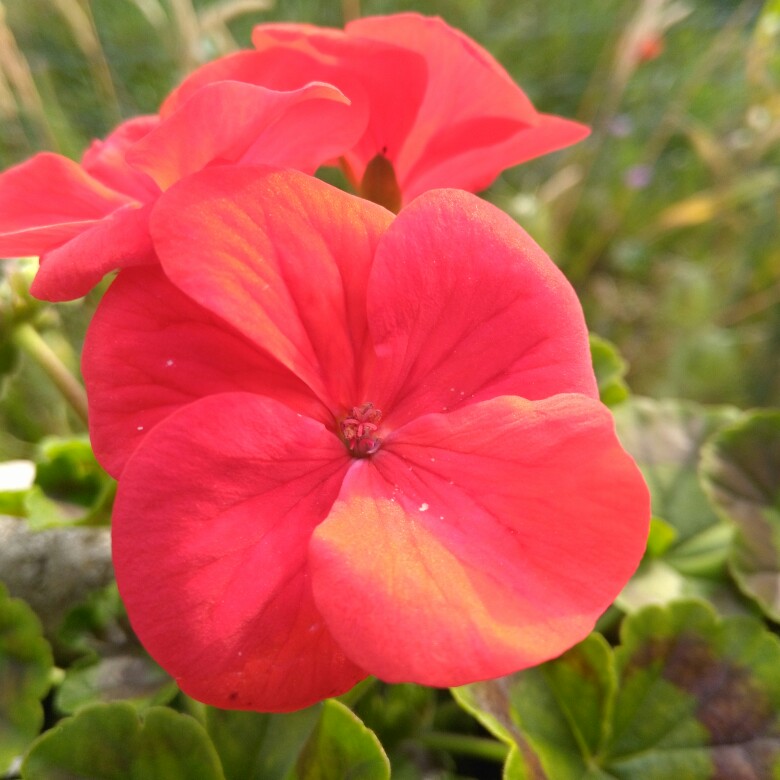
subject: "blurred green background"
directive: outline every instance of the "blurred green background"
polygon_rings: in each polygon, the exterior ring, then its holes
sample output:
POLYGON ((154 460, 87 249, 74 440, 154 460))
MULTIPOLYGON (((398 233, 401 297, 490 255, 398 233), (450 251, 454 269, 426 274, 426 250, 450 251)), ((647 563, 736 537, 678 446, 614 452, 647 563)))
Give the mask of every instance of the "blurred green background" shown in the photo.
MULTIPOLYGON (((248 46, 252 25, 269 20, 292 20, 339 26, 350 16, 411 10, 440 15, 481 43, 501 61, 541 110, 579 119, 594 128, 587 142, 503 173, 487 196, 513 216, 545 247, 579 290, 591 330, 615 342, 630 364, 628 379, 634 393, 733 403, 743 407, 780 405, 780 253, 778 207, 780 148, 780 2, 718 0, 525 0, 509 3, 492 0, 348 0, 326 3, 304 0, 19 0, 0 2, 0 163, 6 167, 44 148, 78 158, 91 138, 103 136, 122 118, 155 111, 166 92, 196 65, 233 48, 248 46)), ((66 315, 78 341, 78 314, 66 315)))

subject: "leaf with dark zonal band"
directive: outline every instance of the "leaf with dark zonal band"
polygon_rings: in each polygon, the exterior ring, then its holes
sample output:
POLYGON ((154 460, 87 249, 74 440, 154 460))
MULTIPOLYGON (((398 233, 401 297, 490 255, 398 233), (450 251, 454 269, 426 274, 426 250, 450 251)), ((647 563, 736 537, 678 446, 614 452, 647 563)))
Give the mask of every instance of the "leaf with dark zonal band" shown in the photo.
POLYGON ((227 780, 340 780, 344 778, 383 780, 390 777, 389 764, 381 745, 375 735, 346 707, 334 699, 297 712, 274 714, 207 709, 206 726, 220 756, 227 780))
POLYGON ((704 450, 701 472, 704 485, 715 504, 727 518, 736 525, 737 531, 729 558, 729 567, 741 590, 756 601, 766 615, 776 622, 780 622, 780 412, 766 410, 753 413, 740 422, 721 431, 704 450))
POLYGON ((627 617, 622 627, 620 647, 613 651, 597 633, 555 660, 501 680, 475 684, 454 690, 456 698, 500 738, 525 744, 538 758, 543 774, 521 773, 508 763, 504 775, 509 780, 544 777, 566 780, 685 778, 689 780, 734 780, 738 778, 770 778, 780 776, 780 641, 757 620, 743 616, 721 619, 704 603, 691 601, 647 608, 627 617))
POLYGON ((50 686, 50 675, 52 668, 52 654, 48 643, 43 637, 40 623, 36 615, 23 601, 8 597, 4 586, 0 582, 0 776, 6 770, 13 759, 22 753, 38 734, 43 722, 43 711, 41 700, 50 686))
POLYGON ((747 611, 738 594, 727 582, 726 562, 733 532, 732 526, 717 515, 701 486, 698 474, 698 465, 703 444, 715 432, 738 417, 739 411, 730 407, 707 407, 687 402, 632 397, 614 409, 619 439, 636 460, 646 479, 651 492, 654 520, 646 556, 638 571, 616 602, 623 609, 631 611, 653 603, 665 603, 681 597, 699 597, 708 599, 726 614, 747 611))
POLYGON ((153 707, 145 712, 142 721, 131 704, 123 703, 85 707, 76 715, 62 721, 36 741, 22 765, 23 780, 69 780, 73 778, 88 778, 92 780, 168 780, 183 778, 190 780, 225 780, 216 752, 205 731, 195 719, 163 707, 153 707))

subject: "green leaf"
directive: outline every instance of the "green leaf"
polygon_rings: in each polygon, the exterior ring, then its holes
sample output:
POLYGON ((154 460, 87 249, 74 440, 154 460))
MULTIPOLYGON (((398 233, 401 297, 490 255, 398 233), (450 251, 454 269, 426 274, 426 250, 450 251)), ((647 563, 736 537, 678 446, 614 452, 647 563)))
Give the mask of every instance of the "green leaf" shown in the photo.
POLYGON ((226 780, 339 780, 343 778, 363 778, 381 780, 389 777, 389 762, 376 736, 347 707, 335 700, 329 700, 298 712, 280 714, 228 711, 210 707, 206 711, 206 727, 220 756, 226 780))
POLYGON ((737 417, 740 412, 730 407, 705 407, 692 403, 668 400, 660 402, 645 398, 633 397, 614 410, 618 434, 624 446, 636 460, 650 488, 653 513, 672 529, 676 536, 663 552, 661 559, 683 574, 700 577, 723 577, 732 532, 729 525, 719 518, 700 485, 698 469, 701 448, 710 435, 737 417))
POLYGON ((642 562, 638 570, 616 599, 615 605, 625 612, 633 612, 653 604, 667 604, 673 601, 685 598, 701 598, 710 602, 721 615, 750 614, 758 613, 747 600, 743 599, 730 582, 708 578, 687 576, 674 568, 662 559, 649 558, 642 562))
POLYGON ((40 623, 36 615, 23 601, 9 597, 4 586, 0 582, 0 773, 6 769, 14 757, 20 755, 38 734, 43 723, 43 711, 40 701, 50 688, 50 677, 53 665, 50 647, 43 637, 40 623))
POLYGON ((57 640, 60 645, 75 654, 92 656, 117 654, 135 640, 124 605, 120 598, 116 582, 112 580, 105 587, 89 593, 85 600, 72 608, 64 618, 57 634, 57 640))
POLYGON ((206 727, 220 757, 227 780, 285 780, 293 769, 306 742, 310 738, 322 715, 323 705, 319 704, 297 712, 281 714, 270 714, 240 711, 231 711, 208 707, 206 711, 206 727))
POLYGON ((88 508, 102 489, 106 476, 96 460, 88 438, 83 436, 69 438, 50 437, 40 442, 37 463, 36 482, 47 495, 55 499, 65 500, 88 508))
MULTIPOLYGON (((614 671, 609 663, 611 651, 602 636, 594 634, 559 658, 557 662, 540 666, 512 677, 506 693, 508 701, 502 708, 541 760, 546 775, 552 778, 569 778, 582 777, 587 769, 589 758, 600 751, 604 743, 616 681, 614 671)), ((461 699, 475 695, 469 689, 479 689, 484 683, 456 690, 461 699)), ((497 736, 505 735, 513 730, 503 725, 497 736)))
POLYGON ((780 769, 780 682, 777 671, 780 660, 780 642, 756 619, 740 616, 720 620, 711 609, 698 602, 680 602, 666 609, 651 607, 626 620, 621 635, 622 645, 614 654, 620 683, 615 705, 609 764, 620 769, 627 777, 650 777, 731 778, 742 776, 770 777, 780 769))
MULTIPOLYGON (((88 439, 84 437, 61 438, 51 437, 39 443, 34 464, 30 462, 11 461, 0 465, 3 472, 29 464, 34 469, 34 478, 19 486, 7 486, 0 484, 0 511, 11 515, 26 517, 32 530, 75 525, 108 525, 116 484, 102 469, 96 461, 88 439)), ((4 481, 0 472, 0 483, 4 481)))
POLYGON ((381 745, 373 732, 366 727, 347 707, 335 700, 324 701, 320 719, 304 747, 294 769, 289 776, 290 780, 341 780, 345 778, 370 778, 374 780, 390 779, 390 765, 381 745))
POLYGON ((143 721, 130 704, 101 704, 83 708, 77 715, 64 720, 37 740, 22 765, 22 777, 26 780, 72 780, 78 777, 93 780, 170 780, 175 777, 190 780, 223 780, 224 776, 216 752, 205 731, 195 719, 163 707, 154 707, 145 712, 143 721))
POLYGON ((556 660, 501 680, 479 683, 454 691, 457 698, 500 738, 519 733, 519 751, 535 754, 544 774, 522 774, 511 754, 505 777, 547 777, 571 780, 673 778, 730 780, 737 777, 776 777, 780 770, 780 641, 757 620, 741 616, 721 620, 705 603, 689 601, 662 608, 655 605, 626 618, 621 631, 621 646, 615 651, 596 633, 556 660))
POLYGON ((123 700, 141 708, 168 703, 179 691, 172 679, 151 659, 132 633, 115 581, 102 589, 90 593, 86 600, 69 611, 57 634, 58 648, 82 656, 65 670, 64 678, 55 695, 55 707, 62 713, 71 714, 85 705, 123 700))
POLYGON ((88 439, 84 437, 61 438, 49 437, 39 445, 35 483, 26 495, 24 504, 29 525, 35 530, 68 525, 92 525, 107 524, 110 520, 110 512, 117 485, 102 469, 97 462, 88 439))
POLYGON ((65 677, 56 694, 55 705, 60 712, 70 714, 89 704, 126 700, 138 707, 146 707, 158 704, 166 704, 177 694, 178 688, 170 676, 147 656, 139 652, 100 658, 87 658, 70 666, 65 672, 65 677))
POLYGON ((590 333, 590 347, 593 366, 597 381, 601 401, 608 406, 613 406, 622 402, 628 398, 629 394, 628 385, 623 381, 629 366, 618 351, 616 346, 610 342, 595 334, 590 333))
POLYGON ((725 517, 736 525, 737 530, 729 559, 730 569, 741 590, 756 601, 765 614, 780 623, 780 411, 758 411, 720 432, 705 449, 701 470, 703 483, 713 501, 725 517))
POLYGON ((485 728, 511 748, 505 764, 504 771, 504 780, 552 780, 542 767, 538 757, 514 720, 510 691, 516 675, 451 689, 454 698, 465 710, 479 721, 485 728))
POLYGON ((650 557, 661 557, 672 545, 676 541, 678 534, 674 527, 660 518, 656 517, 651 518, 650 530, 647 547, 647 552, 650 557))

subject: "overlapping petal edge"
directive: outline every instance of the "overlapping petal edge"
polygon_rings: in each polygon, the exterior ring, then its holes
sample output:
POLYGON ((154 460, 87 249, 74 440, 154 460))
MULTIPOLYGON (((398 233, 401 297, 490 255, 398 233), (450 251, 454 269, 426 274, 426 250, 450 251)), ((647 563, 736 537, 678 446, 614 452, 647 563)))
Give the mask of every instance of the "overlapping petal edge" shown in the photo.
POLYGON ((426 17, 414 12, 364 18, 349 23, 344 31, 303 24, 268 24, 255 27, 252 39, 257 51, 231 55, 204 66, 189 77, 167 100, 162 113, 173 110, 194 91, 209 82, 228 78, 287 90, 313 79, 335 84, 356 103, 368 105, 369 121, 361 140, 343 155, 340 163, 357 192, 363 191, 371 161, 381 155, 392 164, 393 183, 403 204, 430 188, 456 187, 475 192, 486 188, 503 169, 576 143, 588 135, 588 128, 574 121, 540 113, 502 67, 485 49, 438 17, 426 17))
POLYGON ((57 154, 42 153, 0 175, 0 256, 40 255, 42 263, 31 287, 32 294, 44 300, 63 301, 83 296, 108 273, 119 268, 157 262, 148 233, 149 208, 163 190, 182 177, 208 165, 241 162, 291 166, 311 173, 323 162, 349 148, 362 133, 367 119, 365 110, 354 109, 347 98, 333 86, 319 83, 302 84, 295 90, 282 92, 244 83, 222 81, 196 91, 167 117, 140 117, 121 124, 103 141, 96 141, 84 154, 81 165, 57 154))
MULTIPOLYGON (((466 193, 439 190, 420 197, 391 223, 387 212, 293 172, 224 168, 199 173, 165 193, 153 213, 152 228, 164 271, 195 302, 181 328, 220 323, 305 383, 325 414, 318 419, 294 395, 233 392, 224 384, 212 395, 206 366, 201 398, 174 404, 139 442, 121 475, 114 521, 114 553, 118 580, 132 623, 153 655, 194 695, 218 706, 290 710, 346 689, 364 674, 436 685, 456 685, 503 674, 555 656, 585 636, 634 570, 646 542, 650 498, 636 467, 617 442, 609 413, 597 401, 581 310, 562 274, 509 217, 466 193), (384 411, 380 450, 366 459, 352 458, 339 435, 339 418, 368 400, 384 411)), ((139 324, 124 341, 124 349, 142 350, 156 335, 139 324)), ((116 295, 98 315, 107 329, 121 307, 116 295)), ((93 355, 112 352, 112 344, 95 342, 93 355)), ((103 370, 97 358, 84 368, 88 376, 103 370)))

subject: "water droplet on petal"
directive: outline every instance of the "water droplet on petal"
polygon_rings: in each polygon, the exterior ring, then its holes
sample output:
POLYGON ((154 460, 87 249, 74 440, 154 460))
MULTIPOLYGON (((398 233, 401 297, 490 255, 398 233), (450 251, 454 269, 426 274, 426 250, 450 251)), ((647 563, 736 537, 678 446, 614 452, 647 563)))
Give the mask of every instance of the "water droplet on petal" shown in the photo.
POLYGON ((428 510, 429 506, 427 503, 422 503, 419 508, 419 511, 423 512, 428 510))

